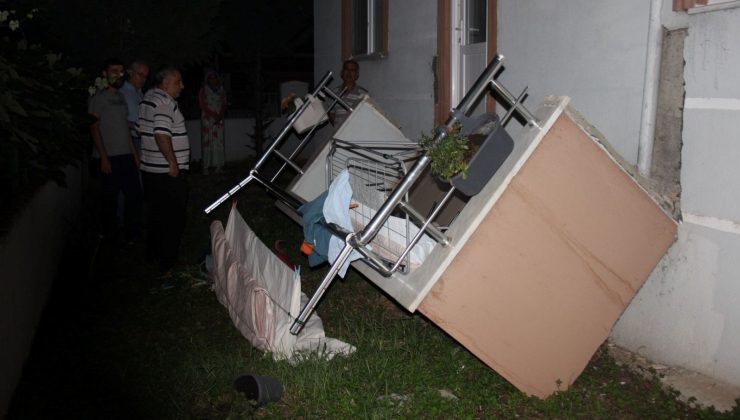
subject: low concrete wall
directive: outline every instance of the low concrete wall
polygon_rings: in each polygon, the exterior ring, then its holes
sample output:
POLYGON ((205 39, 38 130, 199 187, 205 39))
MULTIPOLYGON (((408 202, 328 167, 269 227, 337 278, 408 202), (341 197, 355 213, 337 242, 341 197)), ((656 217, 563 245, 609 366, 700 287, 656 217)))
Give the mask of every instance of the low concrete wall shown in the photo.
MULTIPOLYGON (((254 118, 234 118, 225 120, 225 159, 227 163, 235 163, 242 162, 246 159, 255 156, 255 139, 250 135, 254 130, 254 118)), ((300 162, 318 151, 330 138, 334 128, 329 124, 325 124, 318 129, 311 139, 304 147, 296 159, 300 162)), ((187 120, 186 124, 191 147, 191 161, 198 161, 202 160, 201 125, 200 120, 187 120)), ((273 120, 265 129, 265 142, 263 147, 267 147, 280 133, 287 121, 287 116, 282 116, 273 120)), ((286 137, 281 144, 279 150, 287 156, 294 152, 300 141, 294 130, 290 130, 286 137)))
POLYGON ((40 317, 56 274, 70 228, 76 219, 80 208, 83 174, 82 169, 69 167, 66 171, 67 177, 67 189, 50 182, 40 189, 22 212, 16 218, 11 229, 6 236, 0 239, 0 305, 0 401, 0 415, 5 413, 17 383, 21 376, 24 363, 29 352, 40 317))
MULTIPOLYGON (((254 132, 254 119, 250 118, 229 118, 224 121, 225 157, 227 163, 242 161, 247 158, 255 155, 254 147, 255 143, 253 138, 248 134, 254 132)), ((187 120, 186 125, 191 147, 191 161, 198 161, 202 159, 201 130, 201 120, 187 120)))

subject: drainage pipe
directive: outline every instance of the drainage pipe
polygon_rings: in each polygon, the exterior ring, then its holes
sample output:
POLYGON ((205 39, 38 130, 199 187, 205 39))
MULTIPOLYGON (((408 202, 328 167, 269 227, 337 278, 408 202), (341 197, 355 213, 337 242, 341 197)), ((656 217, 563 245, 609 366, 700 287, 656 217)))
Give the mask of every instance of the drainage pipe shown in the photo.
POLYGON ((638 170, 641 176, 649 177, 651 172, 657 109, 658 93, 663 33, 661 22, 661 8, 663 0, 651 0, 650 5, 645 72, 642 104, 641 121, 639 136, 637 164, 638 170))

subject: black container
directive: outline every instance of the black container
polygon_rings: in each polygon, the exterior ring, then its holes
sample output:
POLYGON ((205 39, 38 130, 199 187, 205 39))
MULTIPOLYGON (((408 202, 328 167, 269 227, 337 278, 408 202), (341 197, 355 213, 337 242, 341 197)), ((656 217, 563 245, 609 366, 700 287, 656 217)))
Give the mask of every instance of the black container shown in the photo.
POLYGON ((252 374, 245 374, 236 378, 234 382, 234 388, 238 391, 243 393, 247 399, 255 401, 257 407, 262 406, 270 402, 277 401, 281 398, 283 389, 281 384, 276 378, 268 376, 260 376, 252 374))
POLYGON ((449 182, 459 191, 466 196, 473 196, 479 193, 497 171, 512 152, 514 145, 513 140, 500 124, 500 120, 493 112, 473 117, 466 117, 461 120, 462 125, 461 134, 468 137, 481 136, 485 138, 480 148, 468 163, 468 169, 467 178, 463 179, 462 174, 455 175, 449 182))

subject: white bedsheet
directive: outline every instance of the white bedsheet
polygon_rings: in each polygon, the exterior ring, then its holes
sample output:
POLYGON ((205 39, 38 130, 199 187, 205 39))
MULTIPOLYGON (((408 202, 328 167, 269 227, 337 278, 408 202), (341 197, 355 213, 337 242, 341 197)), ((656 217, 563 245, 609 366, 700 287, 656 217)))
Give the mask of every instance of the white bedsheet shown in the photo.
POLYGON ((326 337, 321 320, 316 313, 311 316, 300 333, 296 336, 289 331, 293 321, 308 298, 301 291, 300 276, 279 259, 271 250, 260 241, 235 208, 232 208, 225 230, 220 221, 214 221, 210 226, 214 261, 214 289, 218 299, 227 309, 237 329, 258 349, 272 353, 274 359, 279 360, 287 359, 292 362, 298 362, 308 355, 316 355, 330 359, 337 354, 349 355, 355 351, 355 347, 340 340, 326 337))

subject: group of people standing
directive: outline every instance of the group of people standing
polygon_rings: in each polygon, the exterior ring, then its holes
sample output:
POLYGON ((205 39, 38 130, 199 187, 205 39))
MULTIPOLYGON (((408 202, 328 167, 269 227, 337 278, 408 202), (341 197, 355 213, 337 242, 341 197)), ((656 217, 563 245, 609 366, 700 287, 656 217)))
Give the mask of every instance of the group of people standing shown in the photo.
MULTIPOLYGON (((108 85, 89 99, 88 111, 95 120, 90 126, 93 143, 93 169, 100 177, 102 234, 104 238, 116 238, 118 229, 118 204, 119 194, 123 195, 123 230, 125 243, 131 244, 140 239, 143 204, 147 207, 147 260, 157 263, 162 272, 174 267, 185 225, 188 190, 186 177, 190 166, 190 144, 184 118, 177 101, 184 87, 182 76, 179 70, 172 66, 161 67, 154 75, 154 87, 144 93, 143 89, 149 77, 149 66, 141 60, 133 61, 125 71, 123 61, 108 58, 104 63, 102 74, 108 85)), ((204 123, 203 134, 204 169, 212 167, 218 170, 224 165, 223 138, 223 121, 226 108, 226 97, 217 74, 210 71, 206 73, 206 82, 199 92, 199 100, 204 123)))
MULTIPOLYGON (((144 93, 143 89, 149 77, 150 69, 146 62, 136 59, 125 70, 122 60, 109 59, 104 62, 102 74, 108 85, 89 99, 88 112, 95 118, 90 128, 94 145, 93 156, 93 170, 100 176, 102 224, 102 235, 110 239, 117 235, 119 193, 123 196, 124 241, 130 244, 140 240, 143 204, 147 206, 147 260, 158 263, 160 270, 166 271, 174 267, 185 226, 188 192, 186 175, 190 167, 190 144, 184 118, 177 101, 184 87, 182 76, 179 70, 172 66, 161 67, 154 75, 154 87, 144 93)), ((204 82, 198 93, 202 127, 201 135, 204 173, 220 171, 225 162, 224 141, 224 120, 227 104, 226 95, 218 74, 210 70, 205 72, 204 82)), ((348 60, 343 63, 341 76, 344 82, 336 91, 353 107, 367 91, 355 83, 359 77, 359 65, 354 61, 348 60)), ((349 113, 342 109, 332 114, 332 122, 337 128, 349 113)))

